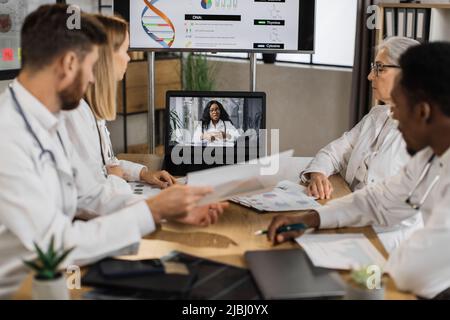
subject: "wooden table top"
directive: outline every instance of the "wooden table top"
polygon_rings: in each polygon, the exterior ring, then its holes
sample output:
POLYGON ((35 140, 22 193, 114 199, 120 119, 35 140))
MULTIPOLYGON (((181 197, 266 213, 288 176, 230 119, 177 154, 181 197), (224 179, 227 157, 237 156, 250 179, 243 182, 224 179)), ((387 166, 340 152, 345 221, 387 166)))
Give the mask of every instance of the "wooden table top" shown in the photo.
MULTIPOLYGON (((166 223, 159 227, 157 231, 142 239, 138 254, 133 256, 122 257, 131 260, 159 258, 175 250, 240 267, 246 267, 244 252, 251 250, 272 250, 299 248, 299 245, 294 242, 290 242, 275 246, 268 242, 265 236, 254 236, 255 231, 265 229, 276 214, 259 214, 254 210, 232 203, 216 224, 207 228, 202 228, 174 223, 166 223)), ((334 230, 319 231, 325 233, 363 233, 380 252, 384 257, 388 257, 387 253, 376 234, 370 226, 363 228, 349 228, 334 230)), ((414 295, 399 292, 391 279, 386 278, 386 299, 415 299, 414 295)), ((339 198, 351 192, 344 180, 339 176, 334 176, 330 178, 334 188, 333 198, 339 198)), ((18 299, 31 299, 31 274, 23 284, 14 298, 18 299)), ((79 290, 72 290, 71 294, 73 299, 80 299, 89 288, 83 288, 79 290)), ((344 279, 349 279, 349 272, 340 272, 344 279)), ((133 160, 139 159, 134 156, 133 160)), ((150 159, 145 156, 145 160, 150 159)), ((140 162, 146 164, 144 160, 140 162)))

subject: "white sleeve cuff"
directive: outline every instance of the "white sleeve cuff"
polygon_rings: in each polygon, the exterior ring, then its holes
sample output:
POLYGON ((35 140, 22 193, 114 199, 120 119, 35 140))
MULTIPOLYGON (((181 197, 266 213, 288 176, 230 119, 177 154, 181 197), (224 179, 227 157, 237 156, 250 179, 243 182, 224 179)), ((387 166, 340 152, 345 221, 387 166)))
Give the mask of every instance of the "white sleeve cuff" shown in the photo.
POLYGON ((310 180, 311 179, 306 177, 306 174, 313 173, 321 173, 328 177, 327 173, 325 171, 308 167, 308 168, 304 170, 300 173, 299 177, 302 183, 309 183, 310 180))
POLYGON ((152 214, 150 210, 144 201, 140 201, 131 207, 135 216, 136 217, 140 232, 141 236, 144 236, 149 234, 153 232, 156 228, 154 220, 152 214))
POLYGON ((359 207, 354 203, 355 197, 355 193, 337 199, 330 202, 326 205, 315 209, 319 214, 320 220, 320 229, 324 229, 350 227, 369 225, 365 223, 362 212, 364 212, 364 209, 359 207))
POLYGON ((330 229, 337 228, 339 224, 336 212, 336 209, 331 206, 321 206, 323 207, 315 208, 316 209, 314 210, 318 212, 320 219, 320 224, 319 228, 322 229, 330 229))
POLYGON ((128 161, 121 160, 120 162, 120 166, 124 171, 126 180, 131 182, 140 181, 140 174, 142 170, 142 169, 147 168, 146 166, 136 163, 128 161))

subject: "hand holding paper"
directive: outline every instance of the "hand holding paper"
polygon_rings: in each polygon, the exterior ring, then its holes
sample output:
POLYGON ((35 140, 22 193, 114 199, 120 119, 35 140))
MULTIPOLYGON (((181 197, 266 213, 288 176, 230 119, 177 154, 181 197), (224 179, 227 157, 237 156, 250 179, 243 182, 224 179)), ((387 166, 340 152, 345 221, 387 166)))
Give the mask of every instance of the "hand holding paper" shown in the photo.
POLYGON ((293 149, 283 153, 252 161, 248 163, 221 167, 188 174, 187 180, 189 185, 194 186, 213 186, 214 192, 202 199, 198 204, 201 205, 212 203, 216 203, 237 196, 256 194, 272 190, 279 182, 285 179, 287 174, 286 165, 293 154, 293 149))

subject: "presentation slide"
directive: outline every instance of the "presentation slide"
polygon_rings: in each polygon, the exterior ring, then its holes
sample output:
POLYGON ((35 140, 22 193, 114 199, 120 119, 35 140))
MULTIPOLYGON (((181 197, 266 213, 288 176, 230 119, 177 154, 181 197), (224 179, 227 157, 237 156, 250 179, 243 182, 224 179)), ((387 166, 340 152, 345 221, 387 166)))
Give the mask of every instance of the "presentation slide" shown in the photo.
POLYGON ((236 50, 259 51, 270 50, 281 51, 300 51, 301 47, 299 43, 301 29, 300 22, 300 0, 179 0, 175 1, 171 0, 130 0, 131 49, 162 49, 219 50, 236 50))

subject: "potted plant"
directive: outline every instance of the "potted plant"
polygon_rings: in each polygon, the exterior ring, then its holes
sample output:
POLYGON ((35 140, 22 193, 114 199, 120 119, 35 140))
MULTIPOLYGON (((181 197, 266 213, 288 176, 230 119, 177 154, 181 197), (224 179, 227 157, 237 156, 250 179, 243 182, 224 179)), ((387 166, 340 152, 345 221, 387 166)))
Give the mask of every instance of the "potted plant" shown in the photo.
POLYGON ((189 53, 187 56, 183 65, 184 85, 184 90, 191 91, 214 91, 215 87, 215 76, 216 68, 208 60, 206 54, 199 54, 189 53))
POLYGON ((350 281, 347 288, 346 300, 383 300, 385 292, 383 283, 381 279, 381 271, 380 273, 379 284, 372 283, 375 279, 376 275, 371 271, 369 267, 363 267, 363 268, 352 270, 350 277, 350 281))
POLYGON ((33 279, 32 294, 33 299, 38 300, 69 300, 69 293, 63 273, 60 271, 59 267, 71 252, 75 248, 71 248, 66 250, 62 247, 58 250, 55 250, 54 245, 54 236, 52 236, 47 250, 45 253, 35 242, 34 245, 38 258, 31 261, 23 261, 26 265, 36 272, 36 273, 33 279))

